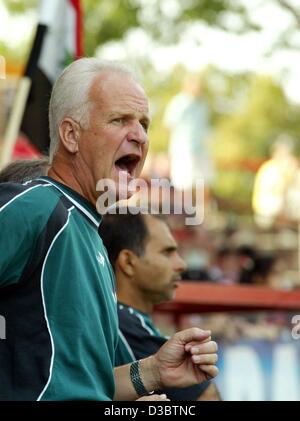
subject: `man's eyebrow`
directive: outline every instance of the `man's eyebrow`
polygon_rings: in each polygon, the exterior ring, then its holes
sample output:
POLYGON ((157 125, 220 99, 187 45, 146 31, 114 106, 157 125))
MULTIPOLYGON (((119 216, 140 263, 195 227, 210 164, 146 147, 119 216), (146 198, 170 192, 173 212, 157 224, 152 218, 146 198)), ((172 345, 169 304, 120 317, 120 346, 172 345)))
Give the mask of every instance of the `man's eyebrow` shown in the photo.
POLYGON ((165 247, 164 248, 163 246, 162 251, 173 252, 171 251, 176 251, 178 248, 178 246, 176 245, 170 245, 165 247))
MULTIPOLYGON (((116 110, 108 113, 108 118, 118 117, 131 118, 136 118, 136 117, 135 113, 131 112, 121 111, 116 110)), ((150 118, 145 114, 141 114, 139 120, 143 121, 149 125, 150 123, 150 118)))
POLYGON ((108 113, 107 112, 107 117, 110 118, 122 116, 125 114, 121 111, 113 111, 108 113))

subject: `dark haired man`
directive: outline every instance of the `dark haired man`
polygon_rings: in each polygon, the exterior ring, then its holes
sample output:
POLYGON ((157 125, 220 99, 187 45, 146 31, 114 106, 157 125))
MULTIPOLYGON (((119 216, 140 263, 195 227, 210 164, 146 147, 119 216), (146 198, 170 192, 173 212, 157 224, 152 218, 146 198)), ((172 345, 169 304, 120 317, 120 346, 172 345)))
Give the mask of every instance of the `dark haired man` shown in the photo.
MULTIPOLYGON (((155 326, 151 318, 155 304, 172 300, 182 272, 187 267, 177 252, 177 245, 166 223, 160 217, 140 214, 128 214, 105 215, 99 228, 99 232, 107 249, 110 261, 114 269, 116 279, 118 303, 118 314, 120 327, 119 340, 116 357, 116 364, 120 365, 128 363, 133 360, 144 358, 154 353, 165 343, 166 339, 155 326)), ((171 400, 219 400, 220 396, 215 385, 209 381, 192 387, 177 389, 163 390, 171 400)))

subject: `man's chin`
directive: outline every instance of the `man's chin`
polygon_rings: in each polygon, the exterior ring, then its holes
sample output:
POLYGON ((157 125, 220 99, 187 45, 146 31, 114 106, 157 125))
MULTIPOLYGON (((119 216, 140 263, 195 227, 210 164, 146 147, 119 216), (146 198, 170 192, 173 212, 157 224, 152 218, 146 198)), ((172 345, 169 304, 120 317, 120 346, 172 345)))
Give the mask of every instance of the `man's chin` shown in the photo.
POLYGON ((126 172, 121 171, 118 175, 118 179, 114 181, 117 201, 130 199, 129 198, 136 192, 136 187, 135 183, 136 179, 135 176, 130 174, 126 172))
POLYGON ((116 202, 118 202, 127 201, 131 199, 136 192, 137 191, 130 190, 127 188, 116 189, 116 202))
POLYGON ((165 296, 163 297, 161 302, 166 303, 174 300, 175 296, 175 291, 173 288, 172 290, 165 294, 165 296))
POLYGON ((113 179, 104 179, 99 181, 97 185, 97 190, 99 194, 96 205, 99 213, 103 214, 116 203, 126 202, 132 198, 136 192, 135 178, 131 177, 126 177, 126 173, 121 172, 121 173, 117 180, 113 179))

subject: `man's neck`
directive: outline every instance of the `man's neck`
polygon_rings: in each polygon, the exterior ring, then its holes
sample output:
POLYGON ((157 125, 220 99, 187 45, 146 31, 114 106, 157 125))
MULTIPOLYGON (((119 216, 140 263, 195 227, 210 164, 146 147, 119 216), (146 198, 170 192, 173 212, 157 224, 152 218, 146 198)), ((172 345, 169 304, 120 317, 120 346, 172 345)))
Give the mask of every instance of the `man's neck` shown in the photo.
POLYGON ((126 286, 123 288, 117 288, 117 293, 118 301, 143 313, 150 315, 152 314, 154 309, 154 305, 135 291, 128 287, 129 282, 123 284, 126 286))
MULTIPOLYGON (((81 181, 81 177, 80 176, 81 172, 77 170, 76 166, 66 162, 62 159, 55 159, 53 163, 48 172, 48 176, 61 183, 65 185, 78 193, 86 199, 96 207, 96 199, 93 192, 87 187, 92 184, 87 182, 83 183, 81 181)), ((88 178, 88 174, 86 174, 86 181, 88 178)))

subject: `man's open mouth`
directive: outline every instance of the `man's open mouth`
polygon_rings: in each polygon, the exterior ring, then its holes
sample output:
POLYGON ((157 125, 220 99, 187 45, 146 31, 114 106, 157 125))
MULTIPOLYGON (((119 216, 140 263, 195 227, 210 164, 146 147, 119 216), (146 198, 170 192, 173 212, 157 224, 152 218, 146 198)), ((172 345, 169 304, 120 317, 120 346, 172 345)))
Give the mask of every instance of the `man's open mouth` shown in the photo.
POLYGON ((125 171, 131 175, 132 176, 137 166, 140 161, 140 156, 135 154, 127 154, 129 155, 125 155, 117 160, 115 163, 115 165, 118 171, 125 171))

